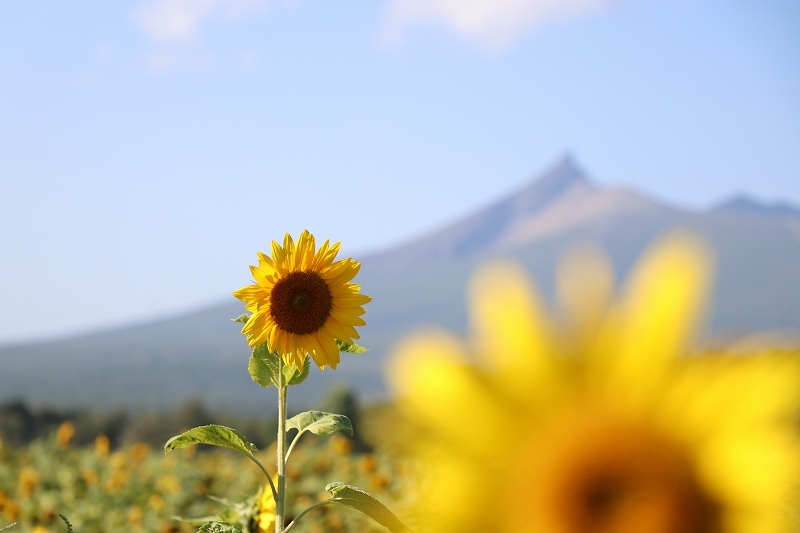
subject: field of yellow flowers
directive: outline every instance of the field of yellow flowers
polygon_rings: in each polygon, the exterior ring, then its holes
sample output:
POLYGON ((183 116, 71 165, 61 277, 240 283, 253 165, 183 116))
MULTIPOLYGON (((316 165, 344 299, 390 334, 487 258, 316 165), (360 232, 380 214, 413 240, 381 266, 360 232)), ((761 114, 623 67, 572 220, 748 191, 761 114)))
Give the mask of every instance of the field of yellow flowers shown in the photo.
MULTIPOLYGON (((53 436, 37 440, 24 447, 0 446, 0 528, 18 521, 7 533, 54 533, 68 530, 58 514, 66 515, 77 533, 146 532, 172 533, 196 531, 198 527, 174 518, 179 517, 190 519, 218 514, 226 507, 219 499, 241 503, 258 492, 264 476, 248 458, 227 450, 190 448, 165 456, 162 450, 141 442, 113 451, 106 436, 98 436, 93 446, 70 446, 71 427, 67 421, 53 436)), ((292 480, 288 510, 289 516, 317 501, 330 497, 323 489, 328 480, 338 480, 362 487, 396 509, 402 510, 404 466, 401 461, 379 451, 356 452, 350 439, 339 434, 325 440, 309 434, 295 451, 287 475, 292 480)), ((298 525, 297 530, 311 533, 359 531, 383 531, 382 527, 351 509, 327 506, 319 509, 298 525)), ((265 466, 274 463, 274 445, 256 454, 265 466)))

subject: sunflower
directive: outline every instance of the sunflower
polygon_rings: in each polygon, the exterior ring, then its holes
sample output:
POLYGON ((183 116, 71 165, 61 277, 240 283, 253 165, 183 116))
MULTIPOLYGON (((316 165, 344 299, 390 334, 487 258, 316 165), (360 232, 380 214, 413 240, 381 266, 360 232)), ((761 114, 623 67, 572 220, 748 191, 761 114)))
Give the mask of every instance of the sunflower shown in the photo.
POLYGON ((256 516, 254 518, 256 523, 257 533, 273 533, 276 515, 276 503, 271 488, 267 484, 263 489, 261 494, 258 499, 258 507, 256 516))
POLYGON ((785 513, 800 470, 800 453, 792 418, 800 404, 800 374, 796 354, 752 354, 748 357, 693 353, 693 344, 708 285, 710 262, 702 244, 686 236, 672 236, 646 254, 635 268, 622 297, 614 298, 609 263, 596 253, 583 253, 559 271, 561 315, 543 312, 534 289, 518 266, 505 264, 486 269, 475 278, 471 294, 473 331, 468 343, 442 332, 413 336, 398 348, 389 378, 406 415, 421 431, 411 447, 428 465, 419 519, 429 521, 430 531, 521 533, 773 533, 787 530, 785 513))
POLYGON ((327 239, 317 251, 314 236, 306 230, 302 232, 296 244, 287 232, 282 246, 273 240, 271 257, 258 252, 258 265, 250 267, 255 283, 233 292, 235 297, 245 302, 245 308, 252 313, 241 332, 246 333, 250 347, 266 343, 270 351, 279 353, 287 363, 302 368, 306 354, 310 354, 320 368, 327 366, 335 369, 340 360, 337 340, 351 344, 360 337, 354 326, 366 325, 361 316, 365 311, 362 306, 372 300, 369 296, 359 294, 360 285, 350 282, 359 270, 361 264, 350 258, 334 261, 341 243, 330 245, 327 239))

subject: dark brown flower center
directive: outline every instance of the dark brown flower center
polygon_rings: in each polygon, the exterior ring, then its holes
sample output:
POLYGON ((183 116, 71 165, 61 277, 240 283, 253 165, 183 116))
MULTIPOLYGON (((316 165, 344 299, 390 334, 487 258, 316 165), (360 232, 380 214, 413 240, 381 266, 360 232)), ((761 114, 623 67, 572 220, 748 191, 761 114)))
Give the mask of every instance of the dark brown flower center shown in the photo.
POLYGON ((564 465, 561 479, 554 486, 553 505, 565 531, 577 533, 633 533, 639 531, 658 533, 717 533, 720 529, 718 507, 704 492, 696 480, 694 469, 681 451, 658 437, 621 428, 616 432, 596 436, 591 442, 583 443, 584 450, 573 457, 570 465, 564 465))
POLYGON ((277 282, 271 291, 270 300, 270 311, 273 319, 279 328, 290 333, 301 335, 313 333, 321 328, 330 315, 332 307, 332 297, 327 283, 317 274, 313 272, 292 272, 277 282))
POLYGON ((578 416, 572 422, 555 425, 548 439, 542 439, 542 433, 536 432, 532 435, 531 446, 522 446, 526 454, 515 462, 504 502, 516 511, 506 513, 511 520, 509 530, 530 531, 530 523, 541 522, 542 530, 567 533, 720 533, 722 529, 721 507, 698 479, 696 467, 688 450, 657 430, 639 422, 605 419, 602 415, 589 412, 582 421, 578 416))

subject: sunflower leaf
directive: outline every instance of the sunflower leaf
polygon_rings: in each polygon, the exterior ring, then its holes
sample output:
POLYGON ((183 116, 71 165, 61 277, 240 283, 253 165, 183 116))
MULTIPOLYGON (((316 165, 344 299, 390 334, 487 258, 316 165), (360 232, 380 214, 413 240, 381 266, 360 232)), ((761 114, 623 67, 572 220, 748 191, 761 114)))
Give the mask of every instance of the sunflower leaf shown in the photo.
POLYGON ((173 437, 167 441, 164 448, 166 453, 196 444, 205 444, 223 447, 231 449, 252 457, 252 453, 258 449, 251 443, 240 433, 234 429, 223 426, 213 424, 194 428, 180 435, 173 437))
POLYGON ((309 374, 310 366, 309 358, 307 355, 303 362, 303 366, 300 370, 294 365, 284 366, 284 374, 287 385, 291 386, 299 384, 306 380, 309 374))
POLYGON ((197 533, 242 533, 242 529, 238 526, 227 522, 215 522, 209 522, 200 527, 197 533))
POLYGON ((347 506, 357 510, 365 514, 394 533, 410 533, 409 528, 402 523, 389 509, 376 499, 364 491, 356 487, 351 486, 341 482, 335 482, 327 485, 324 489, 331 493, 336 502, 347 506))
POLYGON ((231 319, 231 321, 246 324, 249 319, 252 316, 247 314, 243 314, 238 317, 234 319, 231 319))
POLYGON ((286 421, 286 430, 297 429, 300 434, 306 430, 318 435, 326 435, 331 434, 337 431, 343 431, 352 436, 354 435, 352 424, 348 417, 339 414, 335 414, 318 411, 308 411, 299 414, 286 421))
POLYGON ((278 355, 269 351, 266 343, 258 345, 254 348, 249 362, 248 369, 252 379, 257 383, 263 387, 278 386, 279 380, 280 364, 278 355))
POLYGON ((340 352, 344 352, 348 353, 359 354, 368 351, 368 349, 362 346, 358 345, 354 343, 350 344, 340 340, 336 339, 336 343, 340 352))

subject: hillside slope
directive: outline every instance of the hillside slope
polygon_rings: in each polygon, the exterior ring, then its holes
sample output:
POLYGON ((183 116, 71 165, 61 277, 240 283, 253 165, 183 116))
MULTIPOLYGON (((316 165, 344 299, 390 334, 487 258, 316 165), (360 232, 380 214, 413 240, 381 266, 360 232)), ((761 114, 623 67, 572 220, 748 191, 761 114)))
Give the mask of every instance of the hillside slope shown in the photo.
MULTIPOLYGON (((493 256, 511 256, 525 263, 546 296, 552 297, 554 268, 562 251, 572 243, 583 241, 595 242, 609 252, 619 279, 623 277, 643 249, 659 235, 673 228, 687 228, 705 237, 716 253, 718 270, 707 335, 736 336, 770 327, 800 331, 800 214, 792 208, 760 209, 735 201, 703 213, 668 207, 630 190, 597 188, 568 157, 522 190, 474 214, 402 246, 365 258, 359 278, 364 293, 372 295, 361 342, 372 350, 365 355, 345 355, 338 371, 313 372, 306 385, 294 390, 293 405, 312 404, 323 389, 334 382, 348 381, 367 397, 383 396, 382 365, 394 342, 408 332, 422 326, 436 325, 458 330, 465 329, 464 288, 475 266, 493 256)), ((268 396, 250 381, 246 368, 249 351, 237 325, 228 320, 242 313, 240 304, 231 298, 231 302, 176 318, 57 341, 0 347, 0 400, 21 396, 36 403, 96 406, 160 407, 202 394, 212 407, 256 411, 269 406, 268 396)))

